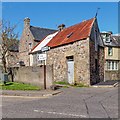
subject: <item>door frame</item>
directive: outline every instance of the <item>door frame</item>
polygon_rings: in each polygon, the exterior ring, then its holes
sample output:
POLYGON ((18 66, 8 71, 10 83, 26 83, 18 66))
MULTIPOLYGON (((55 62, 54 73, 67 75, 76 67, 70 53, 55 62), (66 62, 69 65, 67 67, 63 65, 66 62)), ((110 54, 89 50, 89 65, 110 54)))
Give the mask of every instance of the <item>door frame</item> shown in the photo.
POLYGON ((67 81, 69 84, 74 84, 75 82, 75 78, 74 74, 75 76, 74 71, 75 71, 74 67, 74 56, 73 55, 71 56, 67 56, 66 59, 67 63, 66 61, 67 65, 67 81), (73 61, 73 68, 74 70, 72 71, 73 75, 73 78, 72 83, 69 82, 69 78, 68 74, 69 76, 68 71, 69 67, 68 69, 68 63, 69 61, 73 61))

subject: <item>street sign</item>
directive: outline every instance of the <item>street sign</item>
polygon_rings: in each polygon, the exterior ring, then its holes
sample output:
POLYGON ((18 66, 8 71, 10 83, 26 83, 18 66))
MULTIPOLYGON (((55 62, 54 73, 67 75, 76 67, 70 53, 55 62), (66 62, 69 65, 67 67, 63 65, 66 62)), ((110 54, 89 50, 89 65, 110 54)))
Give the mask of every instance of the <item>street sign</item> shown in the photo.
POLYGON ((38 61, 42 60, 46 60, 47 59, 47 55, 45 54, 38 54, 38 61))
POLYGON ((51 48, 47 46, 43 47, 41 49, 42 52, 47 51, 51 48))

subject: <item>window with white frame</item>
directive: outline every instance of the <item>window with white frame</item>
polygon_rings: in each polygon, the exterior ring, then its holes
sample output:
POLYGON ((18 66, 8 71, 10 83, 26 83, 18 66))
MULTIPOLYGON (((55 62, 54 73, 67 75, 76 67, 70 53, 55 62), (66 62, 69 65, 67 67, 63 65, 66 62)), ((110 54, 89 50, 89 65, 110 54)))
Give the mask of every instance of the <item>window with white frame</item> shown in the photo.
POLYGON ((108 34, 106 34, 106 42, 105 40, 106 44, 108 42, 110 42, 110 35, 108 34))
POLYGON ((108 61, 107 62, 107 70, 118 70, 118 65, 119 61, 116 61, 110 60, 108 61))
POLYGON ((108 47, 108 55, 111 56, 113 55, 113 48, 112 47, 108 47))
POLYGON ((105 33, 103 34, 102 35, 102 39, 105 41, 103 42, 110 43, 111 39, 110 41, 110 34, 109 33, 105 33))

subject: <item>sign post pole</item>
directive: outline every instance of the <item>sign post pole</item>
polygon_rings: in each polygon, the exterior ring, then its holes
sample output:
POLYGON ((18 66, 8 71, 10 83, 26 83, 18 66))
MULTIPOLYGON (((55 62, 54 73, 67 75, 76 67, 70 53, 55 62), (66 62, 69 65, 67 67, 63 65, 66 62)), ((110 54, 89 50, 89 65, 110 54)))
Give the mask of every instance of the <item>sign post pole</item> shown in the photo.
POLYGON ((43 60, 44 60, 44 89, 46 89, 46 61, 47 57, 46 52, 47 50, 48 52, 49 48, 48 46, 44 47, 40 50, 43 52, 45 52, 45 54, 41 54, 40 59, 43 60))
POLYGON ((46 69, 45 60, 44 63, 44 89, 46 89, 46 69))

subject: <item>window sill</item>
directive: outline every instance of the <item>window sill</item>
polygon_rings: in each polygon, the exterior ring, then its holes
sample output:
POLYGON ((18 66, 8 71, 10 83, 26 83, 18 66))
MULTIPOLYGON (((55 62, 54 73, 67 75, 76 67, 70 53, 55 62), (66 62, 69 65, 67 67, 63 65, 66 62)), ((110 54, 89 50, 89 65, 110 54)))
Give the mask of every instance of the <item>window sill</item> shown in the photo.
POLYGON ((119 71, 117 70, 104 70, 107 71, 119 71))

